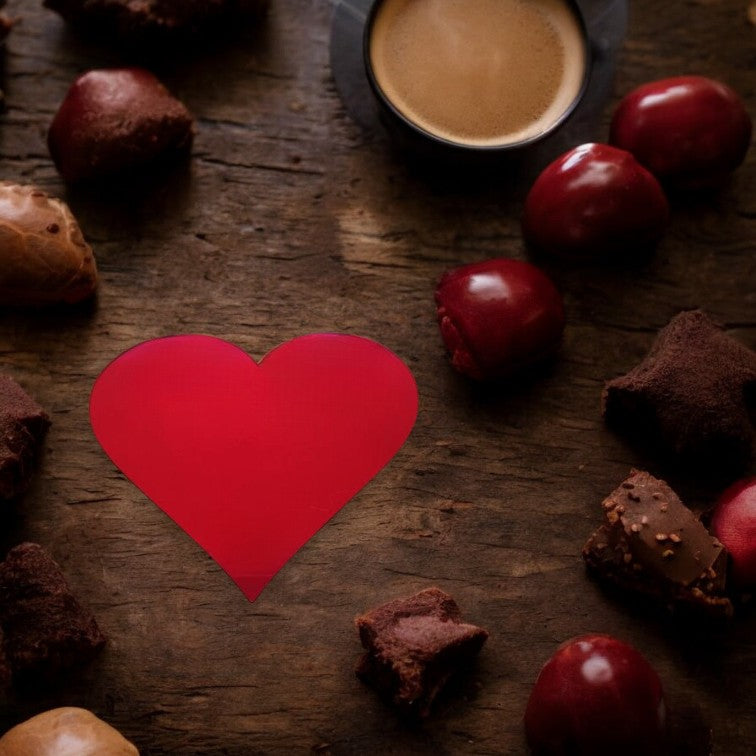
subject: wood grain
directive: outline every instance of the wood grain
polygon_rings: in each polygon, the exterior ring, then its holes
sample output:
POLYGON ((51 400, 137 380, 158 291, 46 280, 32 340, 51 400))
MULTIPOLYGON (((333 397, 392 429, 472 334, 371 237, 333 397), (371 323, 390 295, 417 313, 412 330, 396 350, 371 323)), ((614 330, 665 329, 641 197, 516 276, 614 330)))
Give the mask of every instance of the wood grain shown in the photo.
MULTIPOLYGON (((76 704, 90 708, 130 737, 144 754, 524 754, 521 720, 529 691, 540 667, 563 639, 589 631, 612 633, 635 644, 659 670, 685 743, 712 729, 718 755, 756 753, 756 617, 744 616, 725 634, 709 638, 604 593, 585 574, 579 550, 599 517, 599 503, 635 465, 663 474, 695 506, 707 506, 716 492, 682 472, 663 470, 604 428, 598 408, 602 382, 629 369, 643 356, 657 331, 681 308, 703 307, 747 345, 756 347, 756 158, 753 151, 728 185, 712 196, 675 199, 671 226, 652 259, 634 269, 576 268, 540 260, 564 294, 569 323, 555 363, 529 380, 480 390, 449 369, 434 319, 433 286, 444 269, 497 255, 526 258, 517 220, 526 186, 513 196, 494 179, 477 188, 433 182, 411 170, 380 136, 365 135, 347 116, 330 76, 328 53, 331 6, 324 0, 275 0, 261 28, 217 48, 150 63, 197 117, 197 140, 190 164, 139 189, 115 185, 104 194, 65 189, 45 149, 46 128, 72 79, 86 68, 123 63, 135 56, 78 38, 36 0, 10 0, 10 14, 19 17, 4 55, 7 109, 0 122, 2 179, 35 183, 69 202, 97 256, 103 283, 95 305, 69 309, 0 312, 0 362, 51 412, 53 423, 31 491, 0 520, 3 550, 22 540, 37 540, 50 550, 111 639, 95 665, 52 689, 10 698, 0 706, 0 731, 47 707, 76 704), (274 346, 303 333, 332 329, 378 339, 412 368, 422 397, 417 426, 396 458, 295 556, 251 605, 206 555, 118 472, 101 451, 89 428, 86 405, 93 380, 111 359, 142 339, 198 331, 231 340, 259 359, 274 346), (492 635, 469 678, 424 727, 408 728, 352 673, 360 650, 351 619, 369 606, 431 585, 452 592, 468 619, 489 629, 492 635)), ((635 0, 611 96, 597 129, 606 133, 610 110, 624 92, 647 80, 689 71, 721 78, 739 91, 754 114, 754 29, 740 0, 669 3, 635 0)))

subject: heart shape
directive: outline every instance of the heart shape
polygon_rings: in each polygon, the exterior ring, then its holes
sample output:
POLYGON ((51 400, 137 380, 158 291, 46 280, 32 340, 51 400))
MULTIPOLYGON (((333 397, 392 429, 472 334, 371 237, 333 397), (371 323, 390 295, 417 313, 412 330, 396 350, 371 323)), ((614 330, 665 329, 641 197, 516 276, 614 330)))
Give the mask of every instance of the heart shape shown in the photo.
POLYGON ((90 419, 96 438, 115 465, 142 491, 210 554, 251 601, 299 548, 388 463, 407 438, 415 422, 418 403, 417 388, 411 372, 398 357, 378 343, 360 337, 335 334, 312 334, 281 344, 257 364, 245 352, 227 341, 203 335, 174 336, 143 342, 116 358, 96 380, 90 398, 90 419))

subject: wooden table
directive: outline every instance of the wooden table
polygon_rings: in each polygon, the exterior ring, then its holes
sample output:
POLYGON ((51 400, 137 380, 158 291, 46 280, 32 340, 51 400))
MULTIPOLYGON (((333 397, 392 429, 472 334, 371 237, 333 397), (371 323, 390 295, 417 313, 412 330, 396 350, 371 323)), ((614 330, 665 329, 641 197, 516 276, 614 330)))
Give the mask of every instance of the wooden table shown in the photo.
MULTIPOLYGON (((637 465, 667 474, 603 426, 598 404, 603 381, 626 371, 644 355, 657 331, 681 308, 703 307, 742 342, 756 348, 756 154, 754 150, 726 187, 708 197, 674 199, 671 225, 652 260, 634 270, 543 263, 564 294, 569 323, 554 367, 530 381, 480 390, 455 374, 448 365, 435 322, 433 287, 440 273, 459 264, 499 256, 527 257, 517 222, 526 185, 505 192, 506 176, 474 188, 429 180, 409 169, 381 135, 367 133, 349 117, 332 80, 329 62, 330 4, 324 0, 275 0, 262 28, 221 50, 162 61, 155 70, 196 115, 198 133, 190 165, 135 195, 118 187, 96 194, 65 189, 48 157, 44 135, 72 78, 85 69, 124 62, 129 56, 77 38, 37 0, 9 0, 10 13, 22 18, 7 43, 5 81, 7 109, 0 124, 2 178, 38 184, 69 202, 95 251, 103 280, 95 306, 64 310, 0 311, 0 362, 51 412, 53 422, 33 486, 15 510, 3 514, 1 546, 34 539, 50 550, 111 639, 101 657, 80 675, 55 688, 9 699, 0 710, 0 731, 43 709, 65 704, 89 707, 133 739, 143 753, 514 754, 526 752, 521 721, 527 696, 540 667, 563 639, 595 630, 631 641, 658 668, 678 723, 691 722, 694 742, 711 727, 718 755, 756 754, 756 617, 740 617, 725 634, 710 637, 607 595, 585 573, 579 549, 600 518, 600 501, 637 465), (91 434, 87 409, 89 392, 100 371, 121 352, 148 337, 201 332, 233 341, 257 359, 286 340, 320 330, 369 336, 389 347, 411 367, 420 390, 420 411, 414 431, 398 455, 289 562, 254 603, 249 603, 216 564, 114 468, 91 434), (492 632, 470 680, 421 728, 406 727, 352 672, 361 650, 351 620, 363 609, 434 584, 454 594, 466 617, 492 632)), ((611 108, 629 88, 651 79, 690 71, 724 79, 755 107, 754 29, 745 0, 699 0, 682 4, 635 0, 610 95, 589 138, 605 138, 611 108)), ((667 477, 691 505, 705 507, 716 493, 680 474, 667 477)))

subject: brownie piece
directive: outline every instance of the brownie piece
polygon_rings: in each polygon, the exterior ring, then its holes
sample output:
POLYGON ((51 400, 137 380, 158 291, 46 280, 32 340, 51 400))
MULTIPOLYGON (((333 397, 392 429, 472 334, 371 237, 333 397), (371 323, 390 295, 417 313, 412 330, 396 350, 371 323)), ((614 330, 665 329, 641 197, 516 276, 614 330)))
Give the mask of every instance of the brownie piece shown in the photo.
POLYGON ((252 18, 263 13, 268 4, 268 0, 141 0, 137 3, 133 0, 44 0, 44 5, 60 14, 64 19, 86 30, 101 36, 118 38, 125 42, 144 43, 158 43, 162 41, 195 39, 216 28, 233 27, 241 19, 252 18))
POLYGON ((453 674, 465 668, 479 651, 488 636, 487 630, 462 622, 459 608, 451 596, 434 587, 422 591, 412 596, 391 601, 356 618, 355 623, 363 646, 367 652, 361 659, 356 670, 358 677, 372 684, 393 701, 402 713, 415 716, 426 717, 436 696, 453 674))
POLYGON ((708 470, 717 463, 729 467, 742 467, 750 458, 753 435, 752 412, 756 411, 756 354, 725 333, 699 310, 680 313, 661 331, 646 358, 630 372, 606 383, 602 400, 606 422, 650 444, 658 440, 664 448, 691 461, 706 461, 708 470))
POLYGON ((24 391, 11 376, 0 373, 0 500, 13 498, 24 492, 28 487, 33 470, 34 462, 38 448, 50 424, 48 416, 41 406, 24 391))
POLYGON ((672 489, 664 482, 643 471, 633 471, 629 477, 603 501, 603 508, 606 520, 589 538, 583 549, 583 556, 588 566, 601 578, 621 587, 660 600, 674 608, 689 607, 719 618, 731 617, 733 611, 732 603, 725 595, 727 552, 719 541, 709 533, 693 512, 684 505, 672 489))
POLYGON ((5 636, 3 647, 15 679, 53 678, 58 672, 89 662, 103 646, 106 640, 90 612, 83 608, 71 591, 58 565, 39 544, 23 543, 10 550, 0 568, 0 626, 5 636))

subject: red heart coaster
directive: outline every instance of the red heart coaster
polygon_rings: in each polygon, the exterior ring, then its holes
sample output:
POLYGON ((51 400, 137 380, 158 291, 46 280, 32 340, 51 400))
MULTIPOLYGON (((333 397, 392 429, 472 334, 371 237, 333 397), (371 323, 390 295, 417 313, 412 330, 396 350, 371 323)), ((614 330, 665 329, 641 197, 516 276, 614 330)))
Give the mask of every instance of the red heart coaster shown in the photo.
POLYGON ((386 348, 365 338, 333 334, 315 334, 291 340, 272 351, 258 364, 234 344, 198 334, 145 341, 114 360, 95 381, 90 400, 90 419, 97 439, 116 466, 217 561, 251 601, 286 561, 396 454, 414 425, 418 402, 416 385, 408 367, 386 348))

